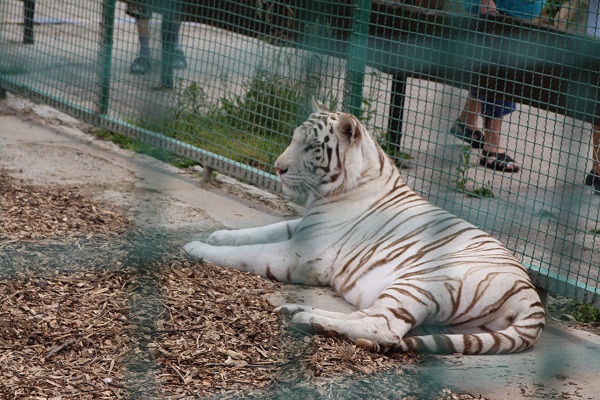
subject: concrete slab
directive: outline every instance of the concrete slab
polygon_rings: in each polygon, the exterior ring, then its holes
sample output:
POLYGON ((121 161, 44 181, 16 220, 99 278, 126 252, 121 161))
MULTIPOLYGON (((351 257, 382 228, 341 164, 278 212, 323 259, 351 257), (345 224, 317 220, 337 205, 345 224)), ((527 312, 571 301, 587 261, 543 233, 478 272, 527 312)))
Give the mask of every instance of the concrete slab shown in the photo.
MULTIPOLYGON (((476 396, 480 395, 491 400, 520 400, 581 399, 592 400, 600 398, 600 337, 589 332, 569 328, 559 321, 549 319, 546 329, 541 338, 532 349, 519 354, 484 356, 463 356, 459 355, 441 356, 430 356, 425 363, 406 367, 418 373, 422 380, 433 382, 458 392, 466 392, 476 396)), ((296 286, 289 286, 282 292, 273 294, 269 299, 273 304, 297 303, 314 305, 331 311, 350 312, 357 310, 328 288, 311 288, 296 286)))
MULTIPOLYGON (((523 168, 518 174, 500 174, 478 166, 477 152, 472 152, 469 166, 463 175, 470 188, 488 188, 494 193, 495 199, 470 198, 454 188, 457 173, 465 167, 460 160, 464 143, 446 132, 462 108, 467 90, 424 80, 408 79, 401 149, 413 155, 410 163, 419 166, 405 171, 405 178, 417 192, 427 195, 430 201, 472 222, 504 240, 509 248, 524 256, 524 261, 534 268, 548 269, 562 278, 550 283, 561 289, 563 279, 578 279, 585 276, 599 276, 600 255, 598 235, 592 233, 600 219, 600 198, 582 182, 589 165, 591 128, 589 124, 556 114, 522 105, 519 111, 506 117, 501 143, 523 168), (551 252, 544 243, 553 243, 551 252)), ((160 80, 160 22, 155 19, 152 31, 153 69, 147 76, 130 75, 129 68, 138 48, 133 21, 124 17, 124 2, 117 2, 117 20, 115 25, 111 75, 110 118, 128 122, 161 119, 173 111, 173 106, 190 102, 181 92, 192 83, 206 92, 209 104, 217 104, 219 99, 243 94, 258 69, 267 69, 289 77, 306 72, 307 53, 201 24, 185 24, 180 38, 190 67, 174 73, 181 87, 175 91, 154 91, 160 80)), ((36 44, 29 46, 21 46, 21 31, 11 24, 20 17, 18 2, 0 2, 0 17, 6 15, 7 25, 0 25, 4 46, 0 46, 0 59, 5 70, 14 71, 10 78, 42 93, 55 94, 60 87, 60 100, 94 111, 97 91, 97 59, 88 52, 96 47, 100 28, 98 2, 82 0, 72 9, 47 6, 35 12, 40 19, 78 22, 61 25, 49 24, 36 26, 36 44)), ((364 85, 374 113, 370 126, 377 129, 388 126, 391 76, 368 68, 364 85)), ((318 61, 311 59, 311 73, 322 75, 322 88, 330 88, 341 103, 343 92, 340 79, 345 73, 345 61, 340 58, 319 56, 318 61)), ((578 290, 577 296, 584 297, 585 291, 578 290)), ((584 278, 579 284, 589 284, 584 278)))
MULTIPOLYGON (((28 104, 33 113, 8 113, 0 106, 0 166, 14 176, 38 184, 73 187, 111 201, 131 211, 140 225, 169 229, 187 240, 197 233, 207 232, 224 227, 239 228, 272 223, 286 217, 291 211, 284 203, 268 208, 264 204, 278 204, 272 195, 224 179, 219 188, 201 186, 199 179, 151 158, 119 149, 111 144, 97 140, 81 131, 83 127, 75 121, 63 119, 61 114, 40 106, 28 104), (42 107, 43 119, 35 111, 35 107, 42 107)), ((600 399, 600 337, 581 331, 568 328, 559 322, 550 320, 546 331, 533 349, 520 354, 505 356, 430 356, 424 363, 412 367, 425 379, 438 382, 445 387, 491 399, 600 399)), ((303 302, 320 307, 351 312, 353 308, 328 289, 290 286, 270 298, 274 305, 290 302, 303 302)), ((17 102, 16 98, 9 96, 9 102, 17 102)))
MULTIPOLYGON (((200 232, 207 232, 228 227, 254 227, 258 221, 268 224, 278 221, 289 210, 281 200, 281 212, 266 208, 259 201, 252 202, 237 196, 231 180, 221 176, 217 187, 202 187, 200 179, 147 156, 120 149, 112 144, 73 130, 74 126, 55 118, 51 124, 41 125, 40 120, 33 117, 0 116, 0 165, 13 176, 36 185, 47 185, 73 187, 111 201, 131 212, 139 225, 171 229, 188 229, 200 232)), ((254 191, 254 196, 264 196, 267 201, 273 201, 274 195, 262 192, 258 194, 254 191)), ((44 109, 43 116, 50 112, 44 106, 37 106, 44 109)))
POLYGON ((600 399, 600 337, 589 333, 568 328, 558 322, 550 320, 546 329, 538 343, 531 350, 515 355, 505 355, 456 357, 450 356, 436 357, 430 362, 417 367, 437 381, 448 384, 449 388, 468 392, 474 394, 481 394, 487 398, 500 400, 527 399, 600 399))

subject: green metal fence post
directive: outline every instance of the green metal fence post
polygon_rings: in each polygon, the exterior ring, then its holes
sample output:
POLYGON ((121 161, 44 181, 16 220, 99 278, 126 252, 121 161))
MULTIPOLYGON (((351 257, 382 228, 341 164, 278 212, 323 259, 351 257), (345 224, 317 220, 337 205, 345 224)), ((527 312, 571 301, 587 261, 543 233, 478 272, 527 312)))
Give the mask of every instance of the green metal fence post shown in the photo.
POLYGON ((352 24, 351 33, 348 46, 346 66, 346 77, 344 93, 343 106, 344 111, 360 116, 361 112, 362 92, 364 83, 369 27, 371 11, 371 0, 355 0, 352 16, 352 24))
POLYGON ((34 27, 35 5, 35 0, 23 0, 23 8, 24 20, 23 29, 24 27, 23 36, 23 44, 34 44, 34 27))
POLYGON ((99 85, 99 99, 96 111, 98 115, 104 115, 108 113, 109 102, 110 98, 110 89, 111 71, 113 44, 114 24, 115 8, 116 0, 106 0, 103 2, 102 21, 102 28, 101 48, 99 54, 98 83, 99 85))
POLYGON ((161 64, 161 89, 173 89, 174 85, 174 72, 173 63, 175 48, 174 38, 175 34, 175 17, 174 13, 169 11, 164 13, 161 28, 162 59, 161 64))

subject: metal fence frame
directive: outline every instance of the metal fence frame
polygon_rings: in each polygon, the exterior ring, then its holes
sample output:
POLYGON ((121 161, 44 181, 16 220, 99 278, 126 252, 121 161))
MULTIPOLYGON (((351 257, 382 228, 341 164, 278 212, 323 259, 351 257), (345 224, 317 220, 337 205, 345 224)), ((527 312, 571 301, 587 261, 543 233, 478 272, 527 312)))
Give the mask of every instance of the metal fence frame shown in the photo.
MULTIPOLYGON (((112 117, 108 113, 109 106, 115 8, 116 0, 104 0, 103 6, 97 76, 98 86, 96 109, 90 110, 52 95, 21 84, 7 75, 0 74, 0 88, 49 105, 83 121, 133 138, 195 161, 203 165, 209 173, 213 169, 275 192, 281 192, 281 187, 276 176, 257 168, 251 167, 206 150, 112 117)), ((375 5, 371 0, 353 0, 351 22, 344 42, 330 53, 347 58, 343 106, 346 111, 356 113, 360 111, 365 75, 365 68, 369 65, 374 68, 390 68, 381 58, 381 54, 367 54, 375 39, 369 31, 375 5)), ((542 288, 589 304, 600 305, 600 289, 596 280, 596 286, 573 279, 539 266, 528 264, 534 284, 542 288)), ((402 126, 402 114, 404 110, 404 99, 403 94, 408 74, 392 73, 393 78, 388 125, 391 135, 396 135, 393 141, 398 141, 402 126)), ((563 54, 560 47, 553 51, 546 50, 543 55, 536 54, 531 60, 564 64, 568 68, 575 68, 589 60, 573 57, 573 53, 563 54)), ((592 95, 564 106, 561 112, 588 120, 592 119, 596 98, 592 95)), ((414 76, 423 76, 445 60, 437 60, 437 65, 415 66, 408 65, 412 60, 402 60, 405 64, 396 67, 396 71, 418 69, 414 76)), ((471 26, 485 30, 490 27, 481 27, 481 19, 463 16, 450 20, 450 24, 464 27, 471 26)), ((448 81, 455 81, 457 86, 466 86, 468 81, 455 72, 461 70, 462 65, 452 65, 446 72, 448 81)), ((576 49, 585 49, 591 42, 583 38, 557 36, 557 41, 571 44, 576 49)), ((161 74, 161 83, 168 88, 173 86, 173 71, 164 59, 161 74)), ((309 39, 295 43, 299 48, 327 52, 328 43, 313 44, 309 39)), ((33 43, 32 24, 25 23, 24 43, 33 43)), ((585 75, 565 78, 579 85, 590 83, 590 77, 585 75)), ((426 32, 420 32, 420 42, 416 42, 417 48, 421 43, 438 40, 440 36, 431 36, 426 32)), ((26 12, 25 21, 33 20, 33 2, 24 2, 26 12)), ((498 37, 504 44, 520 40, 520 37, 498 37)), ((436 14, 424 14, 429 23, 436 23, 436 14)), ((502 61, 503 55, 499 52, 492 56, 499 63, 512 61, 502 61)), ((391 45, 384 42, 390 52, 403 43, 391 45)), ((600 48, 592 43, 594 49, 600 48)), ((163 23, 169 24, 168 18, 163 23)), ((527 94, 522 96, 527 101, 527 94)))

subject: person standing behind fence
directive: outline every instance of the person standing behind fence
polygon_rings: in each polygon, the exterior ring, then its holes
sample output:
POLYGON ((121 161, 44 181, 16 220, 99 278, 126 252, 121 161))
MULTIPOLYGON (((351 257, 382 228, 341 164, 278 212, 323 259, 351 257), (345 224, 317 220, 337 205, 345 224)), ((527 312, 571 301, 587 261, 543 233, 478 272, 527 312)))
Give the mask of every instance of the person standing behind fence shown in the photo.
MULTIPOLYGON (((575 34, 585 35, 592 38, 600 39, 600 2, 597 0, 570 0, 560 5, 555 15, 547 15, 552 22, 550 26, 560 31, 575 34)), ((591 134, 592 148, 591 152, 592 164, 592 168, 585 176, 584 181, 585 185, 592 186, 595 194, 600 196, 600 121, 592 122, 591 134)), ((600 110, 596 110, 596 115, 599 115, 600 110)))
POLYGON ((584 183, 589 186, 593 186, 595 195, 600 195, 600 123, 597 122, 592 125, 592 168, 590 172, 586 175, 584 183))
MULTIPOLYGON (((138 36, 139 46, 139 52, 130 67, 130 73, 136 75, 143 75, 147 73, 151 70, 151 58, 150 35, 151 37, 150 22, 153 11, 160 13, 164 11, 158 3, 163 3, 162 7, 166 7, 170 6, 170 2, 153 0, 123 0, 126 4, 126 14, 135 19, 138 36)), ((174 22, 173 37, 175 51, 173 55, 172 62, 174 69, 183 69, 187 68, 187 61, 180 44, 180 35, 181 23, 179 18, 174 22)))
MULTIPOLYGON (((584 183, 589 186, 592 186, 596 195, 600 195, 600 121, 595 121, 592 125, 592 170, 586 175, 584 183)), ((600 4, 599 0, 589 0, 588 5, 588 12, 586 28, 586 35, 595 38, 600 38, 600 4)), ((598 109, 595 115, 598 115, 598 109)))
MULTIPOLYGON (((502 118, 516 110, 516 103, 487 97, 479 94, 477 88, 472 88, 461 112, 449 130, 450 133, 464 140, 474 148, 481 149, 480 165, 503 172, 518 172, 519 168, 514 159, 500 149, 500 138, 502 126, 502 118), (483 116, 483 132, 478 127, 479 115, 483 116)), ((539 15, 546 0, 463 0, 463 7, 471 14, 501 14, 528 20, 532 20, 539 15)))

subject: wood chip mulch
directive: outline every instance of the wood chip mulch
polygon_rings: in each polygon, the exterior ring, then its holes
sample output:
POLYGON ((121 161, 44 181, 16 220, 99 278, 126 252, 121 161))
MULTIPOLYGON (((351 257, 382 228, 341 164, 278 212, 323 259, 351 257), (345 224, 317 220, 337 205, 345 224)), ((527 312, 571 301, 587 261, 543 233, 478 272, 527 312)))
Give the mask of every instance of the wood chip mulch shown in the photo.
POLYGON ((373 398, 400 399, 474 399, 447 390, 409 366, 423 359, 412 354, 381 355, 367 352, 341 340, 300 334, 272 312, 272 306, 263 295, 280 289, 279 285, 256 276, 191 260, 181 252, 182 241, 175 232, 136 231, 127 218, 83 195, 63 189, 29 187, 0 174, 0 289, 0 399, 189 399, 196 398, 233 399, 350 399, 373 398))
POLYGON ((62 188, 43 188, 26 185, 8 176, 0 170, 0 238, 15 239, 38 239, 52 237, 66 237, 76 235, 80 236, 106 234, 116 234, 124 232, 129 226, 130 222, 126 217, 75 191, 62 188))

